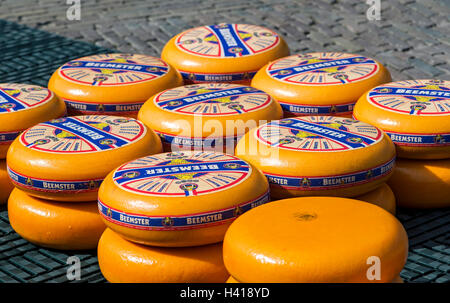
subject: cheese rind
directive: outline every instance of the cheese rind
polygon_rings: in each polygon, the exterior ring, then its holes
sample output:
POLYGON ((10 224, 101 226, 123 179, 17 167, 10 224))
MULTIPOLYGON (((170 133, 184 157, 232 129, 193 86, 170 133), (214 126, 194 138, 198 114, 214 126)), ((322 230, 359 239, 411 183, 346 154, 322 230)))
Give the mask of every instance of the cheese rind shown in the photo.
POLYGON ((371 203, 375 205, 379 206, 388 211, 395 216, 396 210, 396 201, 394 193, 386 183, 384 183, 377 188, 365 194, 353 198, 355 199, 371 203))
POLYGON ((6 164, 6 160, 0 160, 0 205, 7 203, 10 194, 14 187, 10 180, 8 176, 6 164))

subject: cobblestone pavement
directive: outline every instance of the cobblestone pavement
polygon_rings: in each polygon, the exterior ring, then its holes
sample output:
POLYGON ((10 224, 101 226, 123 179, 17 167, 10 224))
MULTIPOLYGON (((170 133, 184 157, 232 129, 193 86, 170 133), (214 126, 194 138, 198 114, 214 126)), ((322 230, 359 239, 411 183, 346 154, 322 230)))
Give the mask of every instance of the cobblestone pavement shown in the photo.
POLYGON ((450 44, 450 0, 381 0, 381 21, 369 21, 366 16, 366 12, 370 6, 364 0, 317 0, 313 1, 297 0, 229 0, 225 1, 209 0, 204 1, 192 0, 81 0, 81 21, 71 21, 67 19, 66 13, 70 3, 77 0, 0 0, 0 18, 35 27, 71 38, 83 40, 97 45, 122 51, 158 55, 167 40, 181 31, 195 26, 225 22, 246 23, 262 25, 276 30, 286 38, 292 53, 312 51, 344 51, 363 54, 374 57, 384 63, 391 71, 394 80, 432 78, 450 79, 448 48, 450 44))

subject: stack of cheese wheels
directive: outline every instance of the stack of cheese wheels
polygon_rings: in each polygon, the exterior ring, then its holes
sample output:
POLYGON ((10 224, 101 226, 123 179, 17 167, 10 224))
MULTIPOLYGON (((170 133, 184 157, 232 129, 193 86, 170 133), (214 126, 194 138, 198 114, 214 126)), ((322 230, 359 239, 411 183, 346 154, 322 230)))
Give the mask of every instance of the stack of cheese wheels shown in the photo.
POLYGON ((230 154, 234 153, 236 141, 250 129, 273 120, 281 119, 283 114, 280 105, 265 92, 251 87, 236 84, 216 83, 205 83, 183 86, 166 90, 150 98, 143 106, 138 115, 138 119, 158 133, 162 139, 165 151, 188 150, 209 150, 222 151, 230 154))
POLYGON ((24 131, 10 146, 7 157, 7 168, 9 176, 16 187, 10 197, 8 203, 8 212, 11 225, 16 232, 30 242, 49 248, 72 250, 95 248, 105 225, 98 214, 96 201, 99 186, 106 175, 116 167, 125 162, 142 156, 161 152, 162 145, 158 136, 137 119, 113 116, 75 116, 51 120, 38 124, 24 131))
POLYGON ((390 136, 396 147, 398 157, 397 164, 389 183, 397 199, 399 206, 415 208, 437 208, 450 206, 450 81, 438 80, 408 80, 385 84, 374 88, 363 95, 358 101, 354 110, 354 115, 356 119, 372 124, 382 129, 390 136))
POLYGON ((186 84, 205 82, 221 82, 249 84, 252 78, 259 69, 267 63, 276 59, 289 55, 289 49, 286 43, 278 34, 271 30, 257 25, 239 24, 222 24, 203 26, 189 29, 175 36, 169 40, 162 51, 161 57, 180 71, 186 84))
POLYGON ((99 114, 135 117, 143 103, 152 95, 162 90, 182 85, 182 78, 178 71, 161 59, 145 55, 116 53, 118 54, 102 54, 84 57, 67 62, 55 71, 48 84, 49 88, 65 101, 70 115, 78 115, 99 114))
POLYGON ((223 246, 223 255, 225 266, 232 277, 228 282, 259 283, 269 282, 276 283, 306 282, 315 283, 362 283, 379 282, 383 283, 398 282, 400 273, 406 261, 408 252, 408 242, 407 235, 402 225, 393 215, 379 207, 353 199, 330 197, 300 197, 277 201, 258 207, 244 214, 232 223, 225 236, 223 246))
POLYGON ((6 160, 7 151, 10 145, 14 140, 23 130, 28 128, 37 123, 64 116, 66 112, 65 104, 51 91, 45 88, 35 85, 11 83, 2 83, 0 86, 0 204, 5 204, 13 187, 8 177, 6 170, 6 160))
POLYGON ((380 84, 391 81, 390 74, 381 63, 375 60, 361 55, 333 52, 321 52, 292 55, 269 63, 258 71, 251 83, 253 87, 263 89, 278 101, 283 108, 286 117, 310 115, 333 115, 350 117, 355 103, 364 92, 380 84))
POLYGON ((222 261, 221 243, 228 227, 240 214, 269 201, 269 186, 267 180, 261 172, 250 164, 232 155, 207 151, 179 151, 148 156, 127 163, 112 171, 105 179, 100 188, 98 204, 100 213, 109 229, 105 232, 100 241, 98 249, 98 258, 101 271, 109 282, 225 282, 228 276, 222 261))

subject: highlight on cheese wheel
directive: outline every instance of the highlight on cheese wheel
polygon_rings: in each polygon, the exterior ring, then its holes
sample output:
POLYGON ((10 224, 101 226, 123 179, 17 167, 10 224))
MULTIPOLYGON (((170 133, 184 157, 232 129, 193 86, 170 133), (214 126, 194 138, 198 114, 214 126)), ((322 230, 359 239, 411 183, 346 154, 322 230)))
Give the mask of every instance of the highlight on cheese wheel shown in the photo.
POLYGON ((397 154, 400 158, 421 159, 439 159, 450 158, 450 81, 429 79, 427 80, 409 80, 390 83, 378 86, 361 96, 356 105, 354 111, 355 118, 377 126, 387 133, 396 146, 397 154))
POLYGON ((350 117, 355 103, 364 92, 380 84, 391 81, 390 73, 381 63, 373 59, 361 55, 335 52, 318 52, 292 55, 269 63, 259 70, 251 82, 251 86, 264 90, 279 102, 283 108, 286 116, 323 115, 333 115, 350 117))
POLYGON ((22 131, 38 123, 52 119, 61 117, 66 114, 66 109, 65 105, 53 92, 46 88, 35 85, 12 83, 0 83, 0 159, 5 159, 9 146, 22 131))
POLYGON ((57 119, 38 124, 26 130, 14 141, 9 149, 7 159, 8 173, 14 185, 31 195, 45 199, 60 201, 92 201, 97 200, 97 193, 101 182, 108 173, 123 163, 143 156, 161 152, 163 147, 158 136, 141 122, 133 118, 93 115, 91 116, 79 116, 57 119))
POLYGON ((231 276, 243 283, 287 283, 291 282, 330 283, 350 283, 389 282, 398 276, 406 262, 408 251, 408 240, 406 232, 401 223, 390 213, 375 205, 348 198, 326 197, 302 197, 276 201, 260 206, 242 215, 233 222, 226 233, 223 244, 224 264, 231 276))
POLYGON ((417 208, 422 209, 450 207, 450 159, 436 160, 420 160, 398 159, 393 174, 388 183, 396 197, 398 206, 408 208, 417 208))
POLYGON ((309 116, 289 118, 271 122, 251 130, 238 141, 235 154, 239 157, 259 168, 269 180, 272 199, 278 199, 299 196, 332 196, 353 197, 364 194, 376 188, 390 177, 395 161, 395 148, 389 137, 376 127, 353 119, 331 116, 309 116))
POLYGON ((226 230, 233 220, 241 214, 259 205, 269 201, 269 188, 267 180, 259 170, 246 162, 234 156, 220 153, 201 151, 185 151, 159 154, 145 157, 126 163, 110 173, 105 179, 99 190, 99 210, 107 226, 127 239, 142 244, 166 247, 194 246, 215 243, 222 241, 226 230))
POLYGON ((165 44, 161 55, 162 59, 169 63, 180 71, 186 84, 206 82, 227 82, 249 84, 251 79, 260 68, 270 61, 289 55, 289 49, 283 38, 273 31, 262 26, 243 24, 230 24, 222 23, 214 25, 196 27, 185 31, 175 36, 165 44))
POLYGON ((7 203, 8 198, 10 194, 14 187, 9 178, 8 175, 6 167, 6 161, 4 160, 0 160, 0 205, 7 203))
POLYGON ((247 86, 222 83, 205 83, 188 85, 166 90, 150 98, 143 106, 138 115, 138 119, 159 134, 162 139, 165 151, 180 150, 212 150, 221 151, 232 154, 236 145, 236 141, 250 129, 273 120, 281 119, 283 114, 281 107, 271 96, 260 90, 247 86))
POLYGON ((354 199, 363 201, 368 202, 381 207, 389 212, 395 216, 396 210, 396 201, 394 193, 386 183, 383 183, 382 185, 375 189, 365 194, 355 197, 354 199))
POLYGON ((172 248, 166 248, 146 246, 134 243, 126 240, 112 230, 107 228, 101 237, 98 247, 98 259, 100 268, 103 275, 109 282, 116 283, 223 283, 227 280, 228 274, 223 264, 222 251, 222 243, 194 247, 172 248))
POLYGON ((80 203, 64 203, 40 199, 28 195, 19 189, 15 188, 12 192, 8 202, 8 214, 11 226, 19 235, 28 241, 40 246, 63 250, 83 250, 96 248, 101 235, 106 227, 98 213, 95 201, 80 203))
POLYGON ((182 85, 182 78, 178 71, 159 58, 138 54, 113 53, 115 54, 99 54, 80 58, 67 62, 54 72, 48 84, 49 88, 65 101, 70 115, 102 114, 135 117, 143 103, 151 96, 162 90, 182 85))

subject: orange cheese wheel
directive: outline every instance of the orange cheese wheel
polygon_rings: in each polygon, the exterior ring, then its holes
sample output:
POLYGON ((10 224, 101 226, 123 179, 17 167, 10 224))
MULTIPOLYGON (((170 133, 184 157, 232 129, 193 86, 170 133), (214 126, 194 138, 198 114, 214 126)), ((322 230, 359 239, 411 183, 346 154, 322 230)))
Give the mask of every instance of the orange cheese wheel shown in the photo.
POLYGON ((440 160, 418 160, 398 159, 396 167, 393 174, 388 183, 395 195, 397 202, 400 207, 413 208, 438 208, 450 206, 450 159, 440 160))
POLYGON ((236 219, 226 233, 223 244, 224 263, 228 271, 236 280, 247 283, 256 283, 275 282, 279 283, 294 282, 321 282, 334 283, 357 282, 388 282, 397 277, 406 262, 408 251, 408 241, 406 232, 400 222, 388 212, 377 206, 351 199, 331 197, 301 197, 272 202, 255 208, 236 219))
POLYGON ((396 201, 394 193, 386 183, 383 183, 382 185, 375 189, 365 194, 358 196, 353 199, 355 199, 368 202, 379 206, 388 211, 395 216, 396 210, 396 201))
POLYGON ((6 160, 0 160, 0 205, 3 204, 7 203, 8 198, 10 194, 14 187, 11 182, 8 176, 6 164, 6 160))
POLYGON ((12 144, 8 152, 7 162, 9 175, 15 186, 36 197, 59 201, 91 201, 96 200, 99 186, 105 176, 112 170, 124 162, 146 155, 157 153, 163 150, 159 137, 137 119, 113 116, 93 116, 80 116, 57 119, 35 125, 22 133, 12 144))
POLYGON ((33 197, 16 188, 12 192, 8 202, 8 214, 11 226, 17 233, 25 239, 37 245, 50 248, 65 250, 78 250, 93 249, 97 247, 98 240, 106 227, 99 215, 97 209, 95 202, 75 203, 63 203, 45 200, 33 197))
POLYGON ((302 116, 307 115, 330 115, 349 116, 358 98, 366 91, 380 84, 391 81, 390 73, 381 63, 375 60, 361 55, 333 52, 321 52, 319 53, 309 53, 292 55, 269 63, 259 70, 251 82, 253 87, 265 90, 281 104, 286 115, 302 116))
POLYGON ((162 51, 161 57, 181 72, 186 84, 205 82, 228 82, 249 84, 251 79, 258 70, 267 63, 273 60, 289 55, 289 49, 283 38, 273 31, 257 25, 239 24, 222 24, 203 26, 189 29, 173 37, 165 46, 162 51))
POLYGON ((9 146, 18 135, 24 130, 40 122, 64 116, 66 112, 65 104, 51 91, 46 88, 34 85, 11 83, 0 83, 0 159, 5 159, 9 146))
MULTIPOLYGON (((399 276, 398 276, 395 278, 389 283, 404 283, 403 279, 399 276)), ((240 282, 233 277, 231 276, 227 279, 226 283, 242 283, 240 282)))
POLYGON ((397 154, 400 158, 421 159, 441 159, 450 158, 450 81, 438 80, 407 80, 380 85, 365 93, 358 101, 354 110, 354 115, 356 119, 375 125, 387 133, 396 146, 397 154))
POLYGON ((234 156, 221 153, 197 151, 184 151, 153 155, 128 162, 110 173, 102 184, 99 191, 99 210, 108 227, 130 240, 142 244, 167 247, 176 246, 194 246, 221 242, 228 227, 234 219, 242 213, 269 201, 268 182, 260 171, 246 162, 234 156))
POLYGON ((130 54, 116 53, 114 54, 100 54, 80 58, 67 62, 56 70, 49 81, 48 87, 65 101, 70 115, 103 114, 136 117, 137 113, 144 102, 154 94, 165 89, 182 85, 182 78, 178 71, 159 58, 137 54, 130 54))
POLYGON ((144 104, 138 115, 138 119, 142 121, 161 136, 166 151, 199 149, 222 151, 233 154, 237 139, 250 129, 273 120, 281 119, 283 114, 280 106, 267 93, 248 86, 220 83, 204 83, 202 84, 195 84, 169 89, 155 95, 144 104))
POLYGON ((222 243, 195 247, 173 248, 165 248, 146 246, 134 243, 126 240, 118 234, 107 228, 101 237, 98 247, 98 259, 100 268, 103 275, 109 282, 116 283, 224 283, 228 275, 223 263, 222 252, 222 243))
POLYGON ((268 177, 271 188, 272 199, 278 199, 299 196, 333 196, 354 197, 371 191, 387 180, 392 172, 395 155, 395 147, 388 137, 380 130, 368 124, 347 118, 331 116, 307 116, 301 117, 289 118, 271 122, 251 130, 241 138, 237 145, 235 154, 257 167, 268 177))

